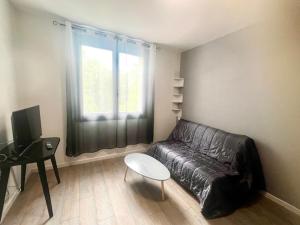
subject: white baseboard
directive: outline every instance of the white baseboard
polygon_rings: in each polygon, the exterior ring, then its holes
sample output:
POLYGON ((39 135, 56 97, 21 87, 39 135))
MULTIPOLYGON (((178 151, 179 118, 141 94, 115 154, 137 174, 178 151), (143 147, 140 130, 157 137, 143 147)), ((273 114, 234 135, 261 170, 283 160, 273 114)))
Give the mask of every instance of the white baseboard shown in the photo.
POLYGON ((262 191, 261 194, 265 197, 269 199, 277 204, 282 206, 293 213, 294 213, 299 216, 300 216, 300 209, 299 209, 292 205, 277 197, 267 192, 262 191))
MULTIPOLYGON (((76 165, 85 164, 87 163, 99 161, 109 159, 121 157, 131 153, 142 152, 146 151, 146 149, 138 148, 137 149, 129 150, 125 152, 114 153, 105 155, 98 156, 91 158, 87 158, 76 160, 72 160, 67 162, 59 163, 57 165, 58 168, 61 168, 76 165)), ((53 170, 52 165, 46 165, 46 170, 53 170)), ((37 172, 37 168, 35 167, 29 172, 37 172)))

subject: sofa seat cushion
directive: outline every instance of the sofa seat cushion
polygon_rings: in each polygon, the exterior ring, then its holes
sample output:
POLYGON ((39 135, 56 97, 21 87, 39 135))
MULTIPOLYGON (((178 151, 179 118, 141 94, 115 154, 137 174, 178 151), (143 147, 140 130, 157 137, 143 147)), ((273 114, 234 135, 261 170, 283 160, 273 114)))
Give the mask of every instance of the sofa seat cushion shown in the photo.
POLYGON ((179 141, 162 141, 164 142, 159 142, 152 146, 151 151, 150 153, 148 150, 148 154, 149 154, 158 160, 162 163, 171 171, 173 171, 173 159, 179 156, 184 157, 192 157, 193 153, 193 150, 184 143, 179 141))
MULTIPOLYGON (((211 203, 217 202, 221 199, 226 198, 227 194, 229 197, 234 189, 232 185, 232 177, 239 177, 238 172, 232 172, 229 167, 206 155, 198 152, 195 153, 192 148, 189 147, 184 143, 176 141, 162 141, 164 142, 159 142, 151 146, 147 153, 158 160, 166 166, 169 170, 173 179, 180 183, 183 187, 192 192, 196 196, 200 203, 202 209, 202 213, 206 213, 209 210, 206 218, 219 216, 223 211, 219 212, 219 209, 226 207, 232 207, 232 204, 224 205, 218 205, 217 209, 213 209, 214 215, 211 214, 211 208, 216 205, 211 203), (226 191, 222 191, 219 187, 224 186, 226 191), (213 196, 214 200, 206 201, 213 196), (211 193, 216 193, 212 195, 211 193)), ((227 211, 233 210, 231 208, 224 211, 227 211)))
MULTIPOLYGON (((208 156, 201 154, 197 154, 199 155, 194 155, 191 159, 184 162, 181 167, 181 171, 180 178, 179 182, 192 191, 194 194, 199 192, 198 185, 195 185, 195 183, 198 183, 198 179, 200 179, 200 177, 205 178, 207 182, 211 183, 211 180, 215 179, 218 177, 223 177, 233 175, 238 175, 238 172, 233 172, 229 170, 231 169, 215 160, 212 159, 208 156)), ((203 186, 205 185, 199 184, 203 186)))

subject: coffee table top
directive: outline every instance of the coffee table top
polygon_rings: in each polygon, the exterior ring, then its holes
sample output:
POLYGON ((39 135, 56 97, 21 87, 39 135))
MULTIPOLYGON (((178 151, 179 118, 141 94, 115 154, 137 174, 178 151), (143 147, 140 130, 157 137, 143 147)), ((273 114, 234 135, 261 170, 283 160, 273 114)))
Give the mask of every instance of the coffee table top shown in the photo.
POLYGON ((170 173, 166 167, 160 162, 152 157, 148 155, 140 153, 134 153, 127 155, 124 160, 125 164, 131 169, 137 173, 141 174, 141 175, 151 179, 162 181, 167 180, 170 178, 170 173))

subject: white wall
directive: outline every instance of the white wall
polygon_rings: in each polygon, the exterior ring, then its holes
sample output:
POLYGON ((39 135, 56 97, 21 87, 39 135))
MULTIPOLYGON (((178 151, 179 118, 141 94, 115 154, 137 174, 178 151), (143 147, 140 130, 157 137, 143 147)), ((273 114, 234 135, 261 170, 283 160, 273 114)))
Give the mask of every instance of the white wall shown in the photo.
POLYGON ((13 27, 13 9, 9 2, 5 0, 6 1, 0 1, 0 25, 1 29, 0 36, 0 52, 1 56, 0 65, 0 88, 1 92, 0 97, 0 142, 4 142, 12 140, 12 136, 10 116, 12 111, 15 107, 16 103, 15 98, 15 82, 14 69, 13 46, 13 36, 14 32, 13 27))
MULTIPOLYGON (((2 0, 0 3, 0 25, 1 29, 0 36, 0 88, 1 92, 0 97, 0 149, 8 143, 12 141, 11 116, 12 111, 16 110, 15 79, 14 48, 15 47, 14 36, 15 36, 14 23, 15 10, 11 4, 7 0, 2 0)), ((7 209, 12 202, 15 196, 16 196, 17 190, 14 186, 16 185, 12 177, 12 172, 10 175, 8 187, 9 195, 5 195, 8 199, 5 203, 3 214, 5 215, 7 209)), ((14 167, 14 172, 17 178, 19 178, 19 169, 14 167)))
POLYGON ((180 69, 180 53, 178 49, 174 49, 164 46, 160 46, 157 51, 156 67, 155 80, 155 98, 154 119, 155 117, 154 126, 154 141, 164 140, 168 137, 171 131, 175 127, 176 121, 176 117, 172 110, 172 106, 171 102, 173 94, 173 89, 172 85, 174 76, 179 73, 180 69))
MULTIPOLYGON (((41 105, 42 128, 44 136, 58 136, 62 138, 56 157, 59 164, 63 164, 71 160, 65 156, 65 120, 66 116, 65 103, 65 89, 64 32, 64 28, 59 26, 52 26, 53 17, 44 13, 19 11, 17 17, 18 41, 17 67, 18 101, 20 108, 31 106, 37 104, 41 105)), ((175 124, 175 117, 172 113, 171 108, 171 82, 175 72, 179 72, 179 60, 180 56, 179 51, 162 46, 157 52, 157 69, 155 75, 155 140, 160 140, 166 137, 175 124)), ((94 157, 114 151, 110 150, 105 152, 101 151, 99 153, 91 154, 86 157, 94 157)), ((85 157, 81 156, 72 160, 80 160, 85 157)))
POLYGON ((56 155, 58 161, 62 163, 65 159, 63 150, 65 145, 64 138, 65 134, 64 130, 65 116, 65 103, 64 80, 65 76, 64 59, 64 37, 62 28, 53 26, 52 21, 49 17, 37 15, 32 15, 18 10, 16 22, 17 21, 18 43, 16 63, 17 83, 17 92, 19 109, 36 105, 40 105, 42 124, 43 136, 49 137, 54 136, 61 137, 61 143, 56 155))
POLYGON ((300 103, 299 99, 300 93, 300 66, 299 62, 300 56, 299 34, 300 28, 299 12, 294 7, 283 15, 279 15, 272 18, 272 23, 261 24, 232 34, 186 52, 182 54, 181 70, 185 78, 183 113, 183 118, 199 122, 231 132, 245 134, 255 139, 262 162, 268 191, 272 194, 300 208, 300 181, 299 177, 300 171, 300 147, 299 143, 300 135, 300 103))

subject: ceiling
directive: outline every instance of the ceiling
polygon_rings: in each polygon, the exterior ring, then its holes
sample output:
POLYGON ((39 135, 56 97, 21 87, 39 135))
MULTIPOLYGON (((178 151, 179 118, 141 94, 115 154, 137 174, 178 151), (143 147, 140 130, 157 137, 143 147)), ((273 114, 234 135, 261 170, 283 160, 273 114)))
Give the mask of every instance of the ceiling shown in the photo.
POLYGON ((163 44, 185 50, 195 47, 250 25, 257 21, 261 14, 262 8, 262 0, 253 0, 249 1, 243 0, 10 0, 19 8, 41 10, 78 22, 95 26, 112 31, 121 33, 152 42, 163 44))

